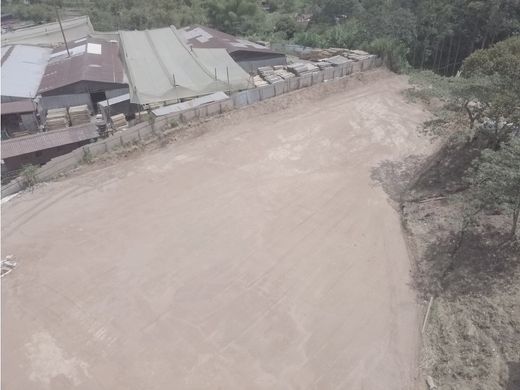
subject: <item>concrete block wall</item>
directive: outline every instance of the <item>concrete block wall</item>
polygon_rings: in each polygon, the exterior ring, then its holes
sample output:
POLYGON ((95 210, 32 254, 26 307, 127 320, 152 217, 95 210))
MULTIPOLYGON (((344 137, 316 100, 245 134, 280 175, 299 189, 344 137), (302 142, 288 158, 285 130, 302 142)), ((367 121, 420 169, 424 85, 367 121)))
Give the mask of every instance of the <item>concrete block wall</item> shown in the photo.
POLYGON ((275 86, 273 85, 267 85, 269 86, 265 86, 259 89, 260 93, 260 99, 263 100, 274 97, 275 95, 275 86))
MULTIPOLYGON (((382 66, 382 60, 376 57, 372 57, 365 60, 347 64, 337 67, 330 68, 305 76, 291 78, 273 85, 248 90, 232 94, 229 99, 212 103, 185 111, 181 113, 175 113, 158 118, 152 123, 146 121, 138 124, 126 130, 113 135, 106 139, 92 144, 86 145, 67 154, 53 159, 38 169, 37 176, 39 180, 47 180, 57 176, 61 173, 72 169, 82 162, 85 154, 89 151, 92 156, 97 156, 119 147, 151 137, 160 132, 172 127, 172 122, 178 122, 186 123, 198 118, 200 119, 213 116, 252 104, 302 88, 321 83, 325 81, 341 78, 349 74, 382 66)), ((13 194, 23 189, 22 179, 17 178, 1 188, 2 196, 13 194)))

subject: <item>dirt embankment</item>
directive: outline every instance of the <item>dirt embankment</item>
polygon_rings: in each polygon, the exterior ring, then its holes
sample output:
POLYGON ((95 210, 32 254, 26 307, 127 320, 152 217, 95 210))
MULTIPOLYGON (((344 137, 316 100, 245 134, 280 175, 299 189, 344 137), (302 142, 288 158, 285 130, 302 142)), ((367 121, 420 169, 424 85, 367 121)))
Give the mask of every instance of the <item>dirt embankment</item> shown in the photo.
POLYGON ((485 215, 481 217, 479 226, 472 229, 461 239, 460 233, 464 203, 464 185, 462 177, 469 164, 480 152, 470 144, 451 144, 441 150, 406 192, 402 206, 402 216, 405 228, 409 235, 409 244, 416 260, 416 268, 414 274, 415 287, 425 302, 432 296, 435 298, 423 340, 421 367, 424 375, 431 375, 440 390, 515 390, 520 389, 520 246, 516 243, 503 243, 509 228, 504 217, 500 215, 485 215))

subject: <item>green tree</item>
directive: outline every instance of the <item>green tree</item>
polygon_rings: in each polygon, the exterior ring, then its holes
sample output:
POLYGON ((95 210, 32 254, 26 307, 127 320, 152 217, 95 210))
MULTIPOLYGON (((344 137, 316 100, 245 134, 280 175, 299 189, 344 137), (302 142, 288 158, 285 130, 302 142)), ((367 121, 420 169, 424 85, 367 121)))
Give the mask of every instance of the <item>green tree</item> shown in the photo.
POLYGON ((258 26, 263 15, 255 0, 211 0, 206 4, 208 19, 212 26, 225 32, 232 34, 245 34, 249 32, 253 32, 258 26))
POLYGON ((477 209, 499 210, 511 218, 510 238, 514 238, 518 229, 518 224, 520 212, 520 137, 514 137, 510 142, 503 144, 501 148, 497 151, 487 149, 483 151, 479 159, 475 162, 473 167, 468 171, 467 179, 471 187, 471 201, 477 209))
POLYGON ((284 33, 286 39, 292 39, 298 30, 298 26, 294 18, 287 15, 281 15, 278 19, 275 24, 275 32, 280 32, 284 33))

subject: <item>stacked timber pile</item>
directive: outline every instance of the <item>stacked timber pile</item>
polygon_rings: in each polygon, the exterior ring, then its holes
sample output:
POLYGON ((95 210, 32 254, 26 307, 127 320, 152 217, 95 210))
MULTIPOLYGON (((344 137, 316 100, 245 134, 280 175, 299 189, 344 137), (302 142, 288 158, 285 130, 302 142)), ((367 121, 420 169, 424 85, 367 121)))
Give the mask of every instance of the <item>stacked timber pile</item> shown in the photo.
POLYGON ((117 131, 122 130, 126 130, 128 127, 128 123, 124 114, 121 114, 123 113, 112 116, 111 115, 111 120, 113 128, 117 131))
POLYGON ((341 56, 357 61, 365 59, 371 56, 369 53, 359 50, 351 50, 343 48, 330 48, 326 49, 313 49, 307 52, 301 54, 301 58, 306 60, 317 61, 337 56, 341 56))
POLYGON ((275 70, 270 66, 266 66, 258 68, 258 72, 261 77, 267 82, 270 84, 274 84, 274 83, 283 81, 283 79, 279 76, 275 74, 275 70))
POLYGON ((269 85, 269 83, 264 80, 260 75, 257 75, 253 77, 253 82, 256 88, 257 87, 261 87, 269 85))
POLYGON ((353 60, 358 61, 366 59, 374 56, 364 51, 358 50, 347 50, 344 55, 348 58, 353 60))
POLYGON ((293 73, 297 76, 304 76, 310 74, 319 70, 320 69, 316 66, 310 63, 295 63, 287 66, 288 70, 293 73))
POLYGON ((67 110, 66 108, 59 108, 55 109, 49 109, 47 113, 45 126, 47 131, 53 131, 51 130, 61 129, 69 126, 69 120, 67 110))
POLYGON ((332 63, 328 62, 325 60, 321 60, 316 64, 320 70, 323 70, 332 67, 333 65, 332 63))
POLYGON ((353 62, 354 61, 350 60, 343 56, 339 55, 321 60, 320 64, 321 63, 328 63, 333 66, 338 66, 353 62))
POLYGON ((73 106, 69 108, 69 115, 72 126, 78 125, 91 122, 90 121, 90 114, 89 109, 87 105, 82 105, 78 106, 73 106))
POLYGON ((274 74, 280 77, 284 80, 295 77, 294 73, 292 73, 288 71, 282 66, 282 67, 278 69, 277 70, 275 66, 274 74))

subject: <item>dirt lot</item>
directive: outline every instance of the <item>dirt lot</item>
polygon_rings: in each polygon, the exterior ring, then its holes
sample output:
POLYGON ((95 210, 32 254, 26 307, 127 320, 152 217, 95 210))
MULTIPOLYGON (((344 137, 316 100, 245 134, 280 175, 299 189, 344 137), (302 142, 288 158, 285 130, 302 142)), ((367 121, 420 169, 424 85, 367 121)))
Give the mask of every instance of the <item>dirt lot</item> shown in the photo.
POLYGON ((399 92, 407 86, 406 79, 380 71, 339 83, 341 90, 331 84, 314 87, 211 121, 189 130, 200 137, 186 137, 171 145, 109 166, 99 166, 17 197, 4 205, 2 218, 3 254, 15 254, 19 266, 2 281, 2 387, 9 390, 50 389, 338 389, 399 390, 415 388, 419 330, 418 306, 410 284, 410 264, 397 212, 376 179, 381 168, 407 157, 427 154, 431 143, 417 135, 416 128, 428 115, 419 105, 408 104, 399 92))

